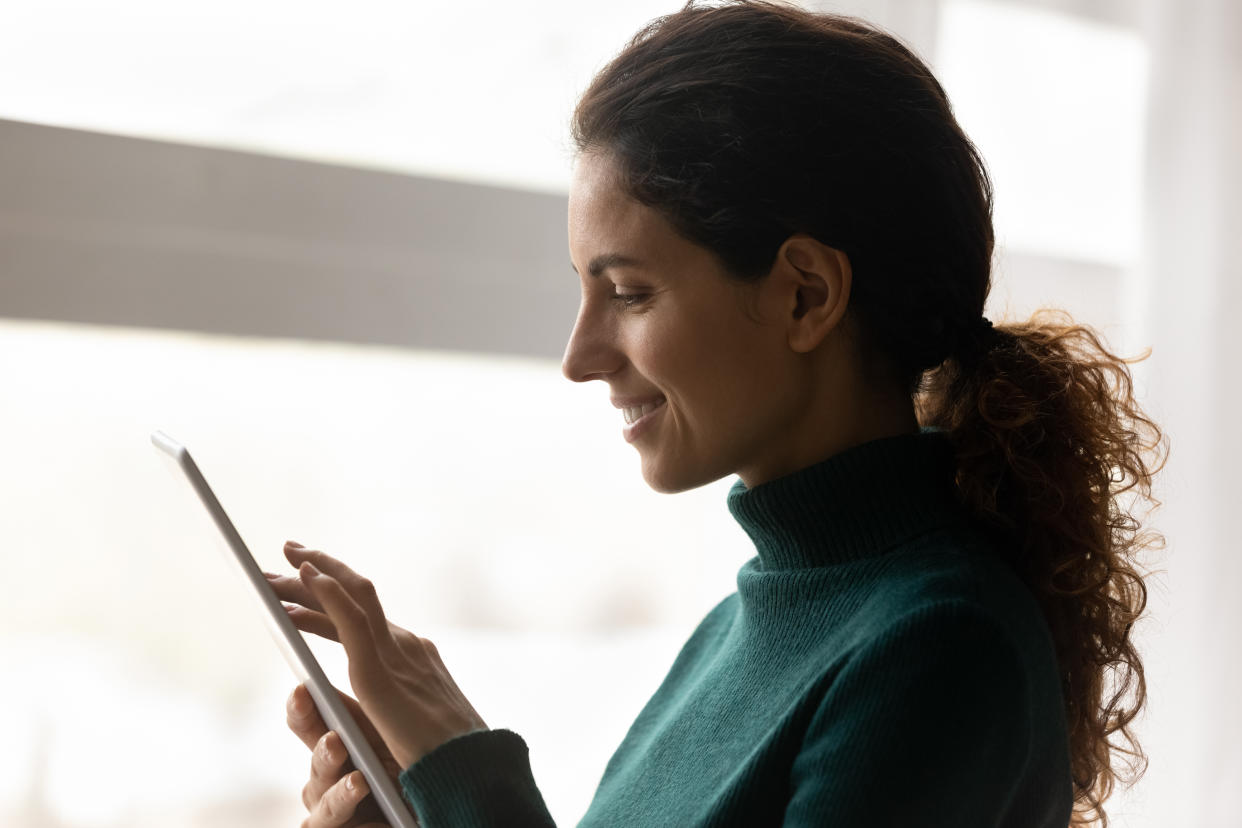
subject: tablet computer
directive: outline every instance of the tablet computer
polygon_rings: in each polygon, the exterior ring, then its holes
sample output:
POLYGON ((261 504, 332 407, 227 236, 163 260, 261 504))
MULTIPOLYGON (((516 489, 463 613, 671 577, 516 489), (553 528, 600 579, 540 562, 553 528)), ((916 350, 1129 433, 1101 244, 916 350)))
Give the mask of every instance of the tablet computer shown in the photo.
POLYGON ((259 608, 274 641, 297 678, 305 684, 325 723, 340 736, 355 767, 362 771, 383 814, 393 828, 418 828, 418 824, 358 725, 342 702, 300 633, 288 617, 281 603, 185 447, 162 432, 157 431, 151 434, 151 441, 159 451, 173 462, 193 489, 216 525, 231 553, 228 557, 232 568, 240 575, 254 604, 259 608))

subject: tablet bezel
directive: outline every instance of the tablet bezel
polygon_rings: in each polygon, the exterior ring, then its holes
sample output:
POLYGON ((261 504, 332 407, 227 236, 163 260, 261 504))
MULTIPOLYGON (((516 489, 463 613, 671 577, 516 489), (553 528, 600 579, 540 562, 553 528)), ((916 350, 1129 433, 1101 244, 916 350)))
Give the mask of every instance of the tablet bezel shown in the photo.
POLYGON ((236 571, 249 586, 251 594, 258 598, 269 633, 297 678, 305 684, 327 726, 339 735, 356 767, 366 776, 372 794, 393 828, 419 828, 417 822, 357 723, 343 703, 300 633, 289 618, 280 601, 186 448, 160 430, 151 433, 151 441, 163 456, 173 461, 189 482, 226 542, 236 571))

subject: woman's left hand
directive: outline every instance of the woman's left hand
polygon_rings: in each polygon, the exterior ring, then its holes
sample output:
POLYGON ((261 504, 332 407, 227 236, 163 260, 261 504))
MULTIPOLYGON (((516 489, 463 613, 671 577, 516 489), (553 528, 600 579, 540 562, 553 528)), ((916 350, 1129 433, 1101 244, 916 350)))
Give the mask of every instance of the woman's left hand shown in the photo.
POLYGON ((288 561, 299 570, 297 577, 267 576, 297 629, 342 643, 347 654, 349 678, 356 698, 400 766, 405 769, 450 738, 488 728, 449 675, 433 643, 387 621, 373 584, 333 557, 290 541, 283 548, 288 561))

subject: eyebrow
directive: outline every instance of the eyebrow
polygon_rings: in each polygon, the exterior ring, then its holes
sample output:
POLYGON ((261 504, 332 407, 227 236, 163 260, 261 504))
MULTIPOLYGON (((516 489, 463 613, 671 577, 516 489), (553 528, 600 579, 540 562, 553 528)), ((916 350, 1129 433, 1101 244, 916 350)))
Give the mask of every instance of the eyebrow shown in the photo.
MULTIPOLYGON (((622 267, 642 267, 642 263, 637 259, 617 253, 607 253, 596 256, 589 264, 588 271, 592 277, 599 277, 607 269, 622 267)), ((577 273, 577 269, 571 261, 571 268, 577 273)))

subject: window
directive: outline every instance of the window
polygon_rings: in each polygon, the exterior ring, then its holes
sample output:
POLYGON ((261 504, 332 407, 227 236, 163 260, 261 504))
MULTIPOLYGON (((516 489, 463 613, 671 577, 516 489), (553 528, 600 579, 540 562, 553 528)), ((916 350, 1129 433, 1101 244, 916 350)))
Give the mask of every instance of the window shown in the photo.
POLYGON ((1041 304, 1068 308, 1078 321, 1091 324, 1117 340, 1134 333, 1140 305, 1136 268, 1142 211, 1142 153, 1145 124, 1147 52, 1140 35, 1127 29, 1020 3, 951 0, 942 6, 936 52, 936 71, 953 104, 960 123, 982 152, 994 182, 997 249, 990 315, 1024 317, 1041 304))
POLYGON ((104 5, 88 0, 50 0, 8 5, 0 15, 0 118, 254 151, 562 193, 569 183, 568 115, 575 98, 592 75, 643 23, 674 8, 662 0, 582 3, 575 0, 542 0, 536 7, 494 0, 470 3, 411 3, 398 0, 363 0, 348 7, 328 0, 224 0, 194 4, 128 0, 104 5))
MULTIPOLYGON (((491 726, 514 728, 530 741, 535 774, 557 821, 569 825, 584 812, 606 760, 697 620, 727 592, 752 547, 724 509, 728 480, 669 499, 648 491, 601 385, 573 386, 551 356, 469 355, 455 349, 480 334, 453 323, 430 338, 401 339, 404 314, 451 306, 484 289, 510 314, 545 309, 535 328, 563 323, 553 286, 507 288, 498 261, 520 262, 531 285, 553 257, 506 248, 484 264, 453 262, 459 239, 434 228, 436 256, 390 213, 433 200, 450 225, 501 224, 478 205, 539 220, 513 231, 513 238, 540 236, 549 202, 514 210, 495 193, 451 199, 455 191, 389 187, 395 178, 180 148, 159 155, 169 178, 144 175, 146 151, 120 152, 99 136, 80 136, 18 187, 0 190, 0 235, 8 283, 53 285, 63 304, 21 307, 22 315, 102 324, 1 320, 0 455, 13 473, 0 476, 0 561, 12 590, 0 604, 0 665, 0 707, 14 712, 0 760, 0 824, 266 826, 298 821, 307 753, 283 728, 283 701, 293 682, 219 561, 210 529, 162 468, 146 436, 160 427, 188 445, 255 553, 273 568, 287 536, 338 553, 377 582, 392 619, 435 640, 456 678, 491 726), (210 320, 246 315, 245 336, 161 331, 128 326, 182 327, 182 318, 133 318, 121 312, 200 275, 227 274, 200 298, 210 320), (348 293, 347 324, 319 332, 327 341, 386 326, 368 345, 289 339, 260 303, 297 291, 298 313, 339 312, 348 293), (117 786, 119 775, 84 773, 83 757, 118 768, 145 767, 140 787, 117 786), (470 267, 480 281, 460 289, 457 267, 470 267), (165 210, 189 189, 195 210, 165 210), (296 213, 296 203, 340 210, 296 213), (249 213, 256 191, 274 197, 249 213)), ((513 4, 441 4, 292 2, 185 4, 51 0, 7 7, 0 23, 0 117, 492 183, 563 195, 569 176, 566 120, 576 92, 636 28, 677 5, 664 2, 513 4)), ((1138 38, 1124 30, 1012 3, 949 0, 941 5, 935 65, 965 128, 979 146, 996 180, 997 305, 1065 304, 1091 324, 1119 322, 1138 239, 1146 55, 1138 38)), ((335 648, 315 645, 339 685, 348 686, 335 648)), ((561 212, 548 232, 567 283, 561 212)), ((841 12, 869 15, 862 4, 833 4, 841 12)))
MULTIPOLYGON (((751 554, 748 540, 724 510, 727 480, 672 499, 647 490, 603 386, 574 386, 551 360, 477 356, 380 347, 7 321, 0 323, 8 403, 0 408, 0 456, 21 474, 0 475, 0 553, 10 590, 0 605, 0 660, 11 679, 0 685, 0 706, 15 712, 0 764, 0 824, 269 826, 299 821, 307 753, 283 725, 283 702, 294 681, 225 566, 206 517, 146 442, 157 427, 186 443, 262 566, 285 569, 279 546, 289 537, 333 551, 375 580, 392 619, 436 641, 449 667, 490 726, 517 729, 532 745, 532 765, 555 817, 567 825, 583 814, 609 756, 698 619, 732 588, 736 568, 751 554), (89 767, 94 762, 143 771, 132 787, 89 767)), ((350 686, 336 645, 311 640, 338 686, 350 686)))

